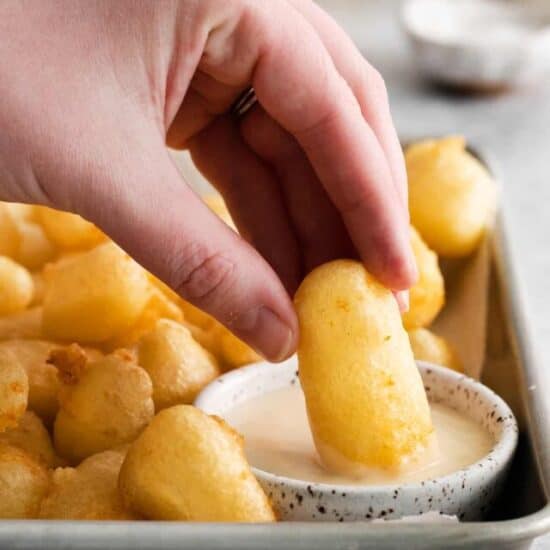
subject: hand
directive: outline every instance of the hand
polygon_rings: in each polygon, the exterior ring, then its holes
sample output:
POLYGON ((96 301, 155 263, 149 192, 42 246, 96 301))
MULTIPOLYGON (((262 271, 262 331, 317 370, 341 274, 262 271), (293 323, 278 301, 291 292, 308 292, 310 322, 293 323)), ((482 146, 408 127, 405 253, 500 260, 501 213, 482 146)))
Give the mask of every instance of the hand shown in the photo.
POLYGON ((400 147, 391 120, 385 88, 381 77, 361 56, 340 28, 310 0, 264 0, 52 1, 39 3, 22 0, 0 4, 0 199, 45 204, 81 214, 98 225, 134 257, 197 306, 209 312, 270 359, 279 361, 294 351, 299 330, 290 297, 307 271, 332 258, 358 255, 372 273, 393 290, 407 289, 416 276, 409 244, 406 179, 400 147), (182 180, 164 144, 189 149, 198 167, 222 193, 243 237, 239 237, 216 218, 182 180), (227 113, 232 102, 251 84, 259 102, 240 122, 227 113))

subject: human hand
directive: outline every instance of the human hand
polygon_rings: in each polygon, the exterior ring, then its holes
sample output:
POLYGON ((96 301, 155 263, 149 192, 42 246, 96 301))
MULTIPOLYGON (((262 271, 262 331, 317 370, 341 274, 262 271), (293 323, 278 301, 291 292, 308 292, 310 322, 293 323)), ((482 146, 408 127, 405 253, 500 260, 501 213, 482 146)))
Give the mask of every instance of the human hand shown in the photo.
POLYGON ((392 123, 383 81, 334 22, 310 0, 270 0, 54 1, 43 3, 24 0, 0 4, 0 199, 45 204, 81 214, 98 225, 142 264, 199 307, 206 310, 271 360, 283 359, 295 349, 298 328, 290 297, 305 274, 320 263, 339 257, 359 256, 372 273, 393 290, 405 290, 415 278, 415 268, 409 245, 406 180, 400 147, 392 123), (223 194, 242 237, 223 225, 183 182, 164 145, 189 149, 198 167, 223 194), (241 121, 227 113, 236 97, 252 84, 259 102, 241 121))

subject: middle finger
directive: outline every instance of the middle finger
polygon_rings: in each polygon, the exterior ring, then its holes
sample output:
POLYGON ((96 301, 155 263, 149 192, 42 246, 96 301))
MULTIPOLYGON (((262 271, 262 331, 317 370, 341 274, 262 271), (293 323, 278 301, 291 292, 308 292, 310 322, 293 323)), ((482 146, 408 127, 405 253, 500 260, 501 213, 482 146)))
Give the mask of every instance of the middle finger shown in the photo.
POLYGON ((306 273, 321 264, 337 258, 358 256, 340 215, 321 184, 303 151, 294 138, 266 113, 264 109, 257 105, 248 113, 241 123, 241 132, 244 140, 255 153, 272 167, 277 176, 285 198, 286 205, 300 245, 306 273))

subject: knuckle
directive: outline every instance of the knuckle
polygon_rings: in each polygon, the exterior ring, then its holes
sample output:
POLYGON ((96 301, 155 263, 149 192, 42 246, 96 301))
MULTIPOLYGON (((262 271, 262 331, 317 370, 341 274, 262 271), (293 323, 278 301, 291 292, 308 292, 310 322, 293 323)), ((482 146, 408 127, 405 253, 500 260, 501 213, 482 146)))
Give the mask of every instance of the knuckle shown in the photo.
POLYGON ((386 100, 388 96, 386 85, 383 77, 380 72, 371 66, 367 64, 364 74, 364 84, 366 89, 369 93, 378 98, 382 100, 386 100))
POLYGON ((341 214, 345 218, 357 215, 365 215, 365 213, 371 210, 373 204, 377 202, 377 197, 375 192, 371 189, 364 187, 358 189, 350 186, 338 201, 338 207, 341 214))
POLYGON ((207 306, 221 302, 235 283, 236 267, 231 259, 220 253, 213 253, 200 244, 193 244, 184 252, 173 270, 173 288, 184 298, 199 305, 207 306))
MULTIPOLYGON (((265 1, 251 0, 239 0, 239 30, 245 31, 244 36, 255 37, 257 41, 264 35, 265 39, 265 33, 269 33, 269 9, 265 1)), ((276 3, 270 7, 272 11, 276 8, 276 3)))
POLYGON ((293 131, 294 135, 300 140, 307 140, 320 135, 325 135, 336 127, 342 119, 346 112, 355 112, 360 116, 360 110, 359 105, 355 97, 343 79, 340 79, 339 93, 323 98, 316 103, 311 116, 306 120, 301 120, 300 127, 293 131))
POLYGON ((308 140, 313 136, 317 134, 324 134, 334 123, 340 116, 339 110, 331 105, 326 106, 318 106, 315 112, 315 118, 312 117, 311 119, 304 123, 302 122, 300 127, 295 129, 294 132, 295 136, 300 140, 308 140))

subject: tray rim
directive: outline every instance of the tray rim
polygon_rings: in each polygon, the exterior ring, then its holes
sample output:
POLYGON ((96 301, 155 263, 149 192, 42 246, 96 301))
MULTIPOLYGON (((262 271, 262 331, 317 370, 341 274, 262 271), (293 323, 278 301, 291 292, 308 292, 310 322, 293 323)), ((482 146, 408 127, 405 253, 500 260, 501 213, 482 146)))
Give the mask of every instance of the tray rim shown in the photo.
MULTIPOLYGON (((531 514, 510 520, 451 524, 430 524, 428 534, 426 524, 369 524, 365 522, 344 523, 318 522, 284 522, 273 524, 186 523, 122 521, 4 520, 0 520, 0 546, 58 548, 61 541, 70 541, 79 547, 92 548, 213 548, 240 548, 271 547, 275 542, 282 548, 303 548, 328 544, 335 549, 365 544, 378 548, 390 548, 398 542, 405 542, 410 547, 417 542, 426 545, 441 543, 447 548, 478 544, 518 543, 531 541, 540 536, 550 532, 550 399, 544 400, 540 392, 528 395, 528 387, 542 383, 542 360, 532 337, 533 332, 523 306, 525 293, 515 267, 505 212, 500 205, 491 239, 492 257, 496 270, 508 319, 511 320, 520 369, 522 399, 527 408, 527 429, 547 502, 543 508, 531 514)), ((489 170, 498 182, 502 180, 497 164, 485 149, 477 147, 474 141, 467 139, 468 148, 489 170)), ((423 139, 417 136, 401 141, 407 143, 423 139)))

